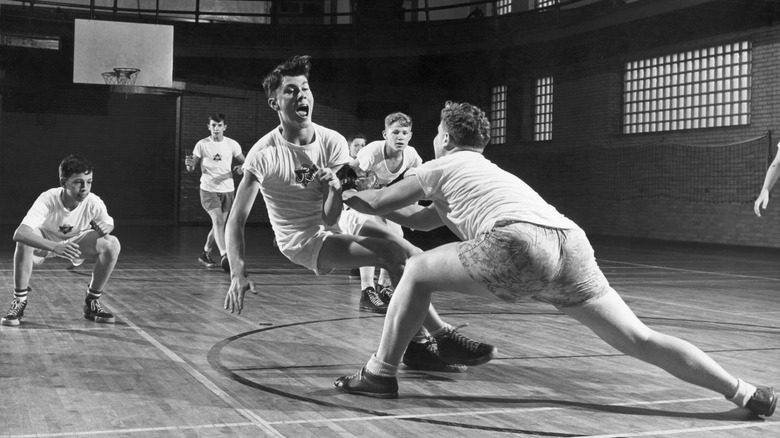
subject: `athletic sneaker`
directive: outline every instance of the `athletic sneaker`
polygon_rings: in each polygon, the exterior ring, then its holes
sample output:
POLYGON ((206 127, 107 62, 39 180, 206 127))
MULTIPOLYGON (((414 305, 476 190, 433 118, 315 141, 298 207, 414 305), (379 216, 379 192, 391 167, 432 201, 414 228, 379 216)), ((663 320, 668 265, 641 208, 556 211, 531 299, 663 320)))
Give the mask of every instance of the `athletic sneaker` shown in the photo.
POLYGON ((12 326, 18 326, 20 323, 24 313, 24 310, 27 304, 27 300, 21 300, 17 298, 14 298, 9 309, 7 313, 0 321, 1 325, 12 326))
POLYGON ((229 261, 226 255, 223 255, 221 259, 221 260, 220 264, 224 272, 229 273, 230 273, 230 268, 229 261))
POLYGON ((103 306, 99 299, 90 299, 85 302, 83 310, 86 319, 99 323, 115 323, 114 315, 103 306))
POLYGON ((334 383, 335 387, 341 391, 347 393, 356 394, 379 398, 398 398, 398 383, 396 377, 385 377, 372 374, 363 367, 358 372, 351 376, 343 376, 338 378, 334 383))
POLYGON ((369 286, 362 290, 359 308, 363 311, 385 314, 387 311, 387 304, 383 302, 379 294, 374 287, 369 286))
POLYGON ((394 288, 390 285, 379 285, 379 295, 383 302, 387 305, 389 305, 389 304, 394 292, 394 288))
POLYGON ((446 328, 434 337, 438 349, 439 357, 445 362, 453 364, 476 365, 484 364, 492 359, 497 351, 496 347, 488 344, 475 341, 458 333, 456 329, 446 328))
POLYGON ((752 411, 757 415, 761 415, 767 417, 771 416, 774 412, 777 404, 777 396, 775 393, 773 388, 768 387, 759 386, 756 391, 747 402, 746 407, 752 411))
POLYGON ((449 364, 443 361, 439 356, 437 347, 435 342, 429 338, 423 343, 412 341, 409 344, 403 356, 402 362, 410 369, 425 371, 458 372, 465 372, 467 368, 465 365, 455 364, 449 364))
POLYGON ((199 257, 198 260, 201 264, 208 268, 216 267, 217 263, 212 259, 208 253, 204 251, 199 257))

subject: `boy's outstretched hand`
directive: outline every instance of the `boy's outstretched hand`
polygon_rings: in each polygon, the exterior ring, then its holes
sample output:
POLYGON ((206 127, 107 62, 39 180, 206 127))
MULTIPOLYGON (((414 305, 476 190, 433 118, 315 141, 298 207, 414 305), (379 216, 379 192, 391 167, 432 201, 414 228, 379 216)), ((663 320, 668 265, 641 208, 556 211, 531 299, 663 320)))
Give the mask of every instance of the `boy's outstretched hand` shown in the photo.
POLYGON ((246 277, 240 277, 238 278, 233 278, 224 302, 224 309, 234 313, 240 314, 243 307, 243 302, 245 294, 248 290, 256 294, 255 284, 246 277))

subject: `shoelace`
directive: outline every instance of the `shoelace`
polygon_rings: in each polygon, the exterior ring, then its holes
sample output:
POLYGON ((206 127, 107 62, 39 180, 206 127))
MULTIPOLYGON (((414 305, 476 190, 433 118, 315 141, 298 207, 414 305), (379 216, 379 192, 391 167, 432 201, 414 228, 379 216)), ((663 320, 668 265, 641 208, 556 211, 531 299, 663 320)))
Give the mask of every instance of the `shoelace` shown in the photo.
POLYGON ((372 288, 366 292, 368 296, 370 301, 376 306, 380 306, 384 305, 384 303, 381 299, 377 292, 372 288))
POLYGON ((8 311, 8 316, 18 316, 19 313, 23 310, 25 306, 25 302, 20 301, 22 300, 17 300, 15 299, 12 303, 8 311))
POLYGON ((458 329, 468 326, 468 323, 465 323, 448 330, 444 336, 450 339, 454 342, 471 352, 476 352, 481 345, 481 343, 473 340, 457 332, 458 329))
POLYGON ((90 305, 91 310, 95 313, 102 313, 106 312, 102 305, 98 299, 93 299, 95 300, 91 300, 90 305))

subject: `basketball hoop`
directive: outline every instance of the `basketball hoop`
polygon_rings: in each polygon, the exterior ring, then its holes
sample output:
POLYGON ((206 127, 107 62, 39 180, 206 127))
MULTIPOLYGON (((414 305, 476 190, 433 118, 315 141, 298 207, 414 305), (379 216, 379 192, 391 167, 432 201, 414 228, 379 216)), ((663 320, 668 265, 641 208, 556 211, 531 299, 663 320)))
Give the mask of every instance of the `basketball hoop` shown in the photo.
POLYGON ((106 84, 110 86, 112 91, 123 91, 127 94, 129 94, 131 87, 135 85, 136 79, 141 69, 129 67, 116 67, 110 72, 101 73, 106 84))

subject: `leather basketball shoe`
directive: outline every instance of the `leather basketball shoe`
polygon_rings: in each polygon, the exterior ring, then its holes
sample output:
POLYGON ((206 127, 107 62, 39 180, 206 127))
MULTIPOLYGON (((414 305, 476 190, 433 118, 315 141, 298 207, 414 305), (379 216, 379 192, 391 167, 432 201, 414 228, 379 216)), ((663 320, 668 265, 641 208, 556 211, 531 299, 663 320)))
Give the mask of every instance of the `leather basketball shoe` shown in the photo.
POLYGON ((85 319, 91 320, 98 323, 115 323, 114 315, 103 306, 99 299, 89 299, 85 301, 83 310, 85 319))
POLYGON ((383 302, 383 301, 379 294, 374 287, 369 286, 361 291, 361 297, 359 307, 361 311, 372 312, 382 314, 386 314, 387 310, 387 304, 383 302))
POLYGON ((9 309, 7 313, 0 321, 1 325, 12 326, 17 326, 19 325, 24 314, 24 310, 27 304, 27 299, 22 300, 18 298, 14 298, 9 309))
POLYGON ((385 377, 372 374, 363 367, 358 372, 351 376, 344 376, 340 377, 334 382, 334 386, 339 390, 346 393, 356 394, 378 398, 398 398, 398 383, 396 377, 385 377))
POLYGON ((774 413, 777 403, 777 396, 773 388, 769 387, 759 386, 755 392, 748 401, 745 407, 749 409, 757 415, 768 417, 774 413))
POLYGON ((411 341, 408 345, 403 357, 402 362, 407 368, 416 370, 425 371, 456 372, 464 372, 468 368, 464 365, 458 364, 450 364, 443 361, 439 356, 437 347, 435 342, 428 338, 425 342, 419 342, 411 341))
POLYGON ((475 341, 458 333, 455 328, 446 328, 439 333, 434 338, 438 348, 439 357, 445 362, 452 364, 477 365, 483 364, 491 360, 497 352, 496 347, 492 345, 475 341))

